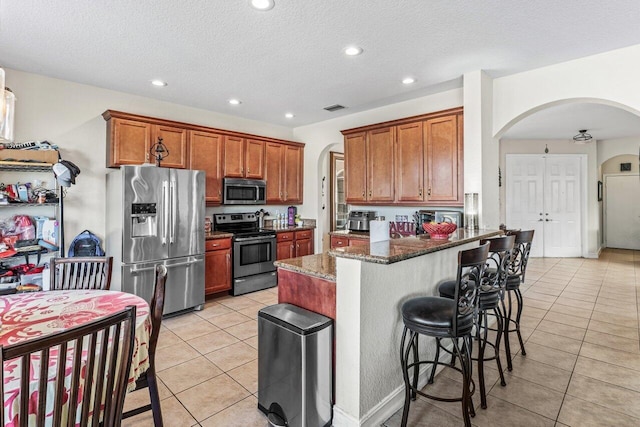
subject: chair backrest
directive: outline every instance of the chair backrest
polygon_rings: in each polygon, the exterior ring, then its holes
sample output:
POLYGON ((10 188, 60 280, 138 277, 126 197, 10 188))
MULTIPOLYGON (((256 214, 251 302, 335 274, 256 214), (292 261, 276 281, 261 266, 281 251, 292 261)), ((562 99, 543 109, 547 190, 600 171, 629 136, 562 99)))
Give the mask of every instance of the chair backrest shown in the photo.
POLYGON ((10 419, 20 426, 35 425, 66 425, 97 426, 101 423, 105 426, 120 426, 121 417, 130 370, 135 340, 135 326, 136 306, 130 306, 116 314, 57 333, 0 348, 0 360, 3 366, 15 363, 19 378, 19 394, 10 396, 16 400, 10 404, 6 401, 4 369, 0 381, 0 392, 5 398, 4 405, 0 406, 0 420, 10 419), (6 408, 17 413, 5 414, 6 408))
POLYGON ((462 318, 473 314, 477 304, 478 290, 478 286, 484 274, 489 251, 489 242, 475 248, 458 252, 458 267, 454 299, 456 303, 454 316, 452 320, 454 336, 457 336, 458 321, 462 318))
POLYGON ((509 274, 511 276, 519 276, 520 282, 524 282, 529 255, 534 235, 534 230, 527 230, 523 231, 516 231, 509 234, 515 236, 515 241, 513 253, 511 258, 509 274))
POLYGON ((150 305, 150 311, 152 326, 152 331, 150 337, 149 347, 150 363, 155 364, 155 352, 159 335, 163 312, 164 306, 165 289, 167 273, 167 268, 163 265, 158 265, 156 268, 155 286, 153 296, 150 305))
POLYGON ((113 257, 72 257, 68 258, 53 258, 50 262, 50 290, 65 290, 69 289, 74 290, 81 289, 104 290, 109 290, 112 271, 113 257))
POLYGON ((516 236, 510 235, 505 236, 481 240, 479 244, 489 243, 489 256, 487 259, 487 265, 484 277, 481 283, 480 292, 498 292, 505 289, 506 285, 516 236))

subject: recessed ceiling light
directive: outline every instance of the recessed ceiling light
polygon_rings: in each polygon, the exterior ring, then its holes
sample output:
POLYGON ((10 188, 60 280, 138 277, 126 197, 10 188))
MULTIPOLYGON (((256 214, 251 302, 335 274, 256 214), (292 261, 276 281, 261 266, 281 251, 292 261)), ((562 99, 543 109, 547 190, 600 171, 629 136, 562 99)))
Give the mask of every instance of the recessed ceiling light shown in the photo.
POLYGON ((363 49, 357 46, 350 46, 344 49, 344 53, 349 56, 355 56, 361 54, 363 51, 363 49))
POLYGON ((293 118, 294 116, 294 114, 290 113, 285 113, 285 117, 289 119, 293 118))
POLYGON ((404 78, 402 81, 403 84, 408 85, 414 83, 416 81, 415 79, 411 77, 406 77, 408 78, 404 78))
POLYGON ((254 9, 262 11, 267 11, 273 8, 275 4, 275 0, 250 0, 250 4, 254 9))
POLYGON ((241 104, 241 101, 237 99, 229 99, 229 101, 228 102, 233 105, 237 105, 241 104))
POLYGON ((156 79, 151 81, 151 84, 155 86, 162 87, 167 86, 167 83, 161 80, 156 79))

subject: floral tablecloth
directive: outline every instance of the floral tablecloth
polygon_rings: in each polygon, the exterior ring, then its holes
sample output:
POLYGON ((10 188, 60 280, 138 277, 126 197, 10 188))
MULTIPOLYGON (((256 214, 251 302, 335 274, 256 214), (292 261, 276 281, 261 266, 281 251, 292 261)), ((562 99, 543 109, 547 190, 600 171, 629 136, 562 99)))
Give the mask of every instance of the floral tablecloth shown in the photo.
MULTIPOLYGON (((149 366, 148 347, 151 329, 151 322, 148 304, 141 298, 132 294, 114 291, 88 290, 68 290, 18 294, 0 297, 0 319, 2 323, 0 331, 0 345, 5 346, 67 329, 118 312, 130 305, 137 306, 136 317, 135 343, 128 387, 131 391, 135 386, 135 381, 149 366)), ((15 361, 6 361, 3 365, 5 393, 4 397, 5 417, 3 425, 12 427, 18 405, 16 399, 19 395, 20 365, 15 361)))

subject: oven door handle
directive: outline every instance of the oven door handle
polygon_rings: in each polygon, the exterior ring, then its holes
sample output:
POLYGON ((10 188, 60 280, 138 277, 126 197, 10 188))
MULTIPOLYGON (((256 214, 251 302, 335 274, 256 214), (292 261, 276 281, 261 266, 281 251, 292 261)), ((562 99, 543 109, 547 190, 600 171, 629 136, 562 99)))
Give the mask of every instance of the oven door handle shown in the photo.
POLYGON ((242 237, 236 238, 233 240, 237 242, 258 241, 264 241, 272 239, 276 237, 274 233, 273 235, 269 235, 257 237, 242 237))

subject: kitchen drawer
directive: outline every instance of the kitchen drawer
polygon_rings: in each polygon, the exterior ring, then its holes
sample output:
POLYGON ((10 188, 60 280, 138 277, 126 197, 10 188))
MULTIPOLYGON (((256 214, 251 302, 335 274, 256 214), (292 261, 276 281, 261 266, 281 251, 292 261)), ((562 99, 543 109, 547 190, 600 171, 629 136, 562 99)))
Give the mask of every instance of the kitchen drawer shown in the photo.
POLYGON ((231 247, 231 239, 229 238, 223 238, 219 239, 214 239, 205 241, 205 251, 212 251, 216 250, 227 249, 231 247))
POLYGON ((276 234, 277 242, 288 241, 293 241, 294 239, 294 232, 279 232, 276 234))
POLYGON ((335 236, 331 236, 331 248, 345 247, 349 246, 349 238, 347 237, 335 236))
POLYGON ((295 238, 296 240, 301 239, 310 239, 312 236, 312 230, 302 230, 300 231, 296 231, 295 234, 295 238))

